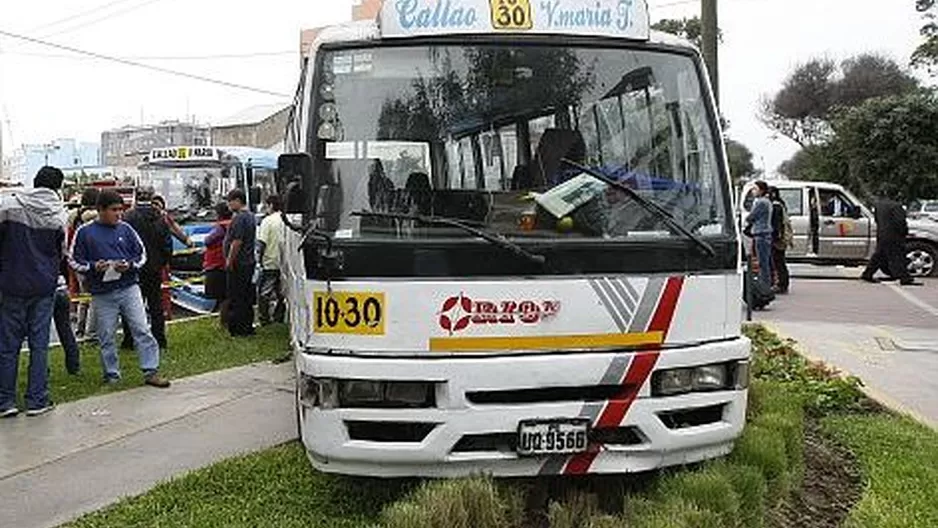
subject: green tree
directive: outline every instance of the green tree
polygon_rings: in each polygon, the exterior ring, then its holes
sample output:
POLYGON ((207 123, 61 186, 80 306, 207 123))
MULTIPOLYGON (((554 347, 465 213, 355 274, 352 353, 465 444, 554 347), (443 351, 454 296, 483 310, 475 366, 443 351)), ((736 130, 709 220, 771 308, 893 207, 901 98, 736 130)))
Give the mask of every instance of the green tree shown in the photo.
POLYGON ((938 69, 938 2, 935 0, 916 0, 916 10, 923 15, 925 22, 920 32, 925 41, 915 50, 910 61, 914 67, 926 68, 933 73, 938 69))
POLYGON ((858 106, 840 111, 833 121, 834 139, 826 148, 822 169, 836 175, 838 180, 864 196, 887 195, 903 201, 938 195, 938 97, 933 93, 913 93, 905 95, 871 99, 858 106))
POLYGON ((740 142, 730 139, 726 139, 725 143, 730 173, 735 183, 736 182, 752 179, 761 175, 761 171, 756 168, 753 161, 754 157, 750 149, 740 142))
POLYGON ((802 147, 815 146, 825 143, 831 136, 831 118, 837 109, 855 106, 871 98, 911 93, 919 88, 918 81, 891 59, 877 54, 863 54, 845 60, 838 64, 829 59, 817 58, 800 65, 789 75, 779 92, 763 101, 760 117, 767 126, 794 141, 802 147))
MULTIPOLYGON (((681 37, 693 43, 699 48, 701 47, 701 34, 702 28, 700 18, 696 16, 690 18, 674 19, 663 19, 652 25, 652 29, 676 35, 681 37)), ((722 32, 718 32, 719 39, 722 41, 722 32)))

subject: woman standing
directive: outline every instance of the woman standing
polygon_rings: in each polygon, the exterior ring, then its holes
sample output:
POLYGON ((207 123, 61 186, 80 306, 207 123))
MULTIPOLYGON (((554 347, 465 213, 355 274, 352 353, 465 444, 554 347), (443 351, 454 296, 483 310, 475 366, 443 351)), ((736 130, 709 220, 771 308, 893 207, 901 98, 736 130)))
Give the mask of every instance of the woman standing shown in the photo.
POLYGON ((205 293, 208 298, 216 300, 216 308, 219 312, 222 328, 227 328, 229 305, 227 290, 226 260, 223 247, 226 234, 232 218, 232 213, 227 204, 223 202, 215 205, 215 211, 218 219, 212 230, 205 239, 205 252, 203 256, 203 268, 205 279, 205 293))

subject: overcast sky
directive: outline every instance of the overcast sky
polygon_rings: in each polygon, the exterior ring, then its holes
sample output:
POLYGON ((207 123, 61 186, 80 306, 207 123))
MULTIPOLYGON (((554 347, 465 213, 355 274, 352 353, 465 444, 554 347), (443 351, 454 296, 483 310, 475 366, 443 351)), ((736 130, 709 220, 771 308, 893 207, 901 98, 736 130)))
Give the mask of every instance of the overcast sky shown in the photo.
MULTIPOLYGON (((25 34, 84 49, 280 93, 292 94, 297 83, 299 30, 349 20, 351 0, 264 0, 245 10, 232 1, 213 0, 1 0, 0 30, 25 34), (256 57, 221 58, 217 55, 241 55, 254 53, 268 54, 256 57), (83 14, 70 22, 61 20, 83 14)), ((776 138, 756 120, 759 98, 776 90, 788 72, 797 64, 818 55, 839 59, 861 52, 882 52, 905 64, 918 42, 921 20, 911 0, 720 0, 722 99, 723 112, 731 123, 730 136, 748 145, 756 153, 756 166, 764 165, 770 172, 795 151, 795 145, 783 138, 776 138)), ((223 87, 87 58, 79 58, 67 52, 0 37, 0 114, 6 151, 22 143, 41 143, 65 136, 98 142, 101 130, 128 124, 185 118, 187 112, 203 123, 223 118, 252 105, 279 101, 278 97, 223 87)), ((694 15, 699 8, 696 1, 650 0, 652 20, 694 15)))

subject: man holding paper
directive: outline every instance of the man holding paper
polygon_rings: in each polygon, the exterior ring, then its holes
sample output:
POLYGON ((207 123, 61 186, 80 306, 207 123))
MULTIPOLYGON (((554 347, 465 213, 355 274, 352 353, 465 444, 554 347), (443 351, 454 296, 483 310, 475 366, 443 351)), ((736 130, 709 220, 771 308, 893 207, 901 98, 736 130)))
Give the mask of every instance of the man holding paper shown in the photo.
POLYGON ((97 320, 97 331, 100 344, 105 383, 118 383, 121 377, 115 336, 117 329, 119 315, 127 322, 131 332, 146 384, 159 388, 169 387, 170 383, 158 374, 159 362, 159 346, 150 329, 139 284, 139 270, 146 264, 147 258, 145 248, 138 235, 131 226, 121 220, 123 205, 122 197, 114 191, 106 190, 99 195, 97 206, 99 215, 97 221, 83 226, 76 232, 70 254, 70 264, 76 272, 86 275, 97 320))

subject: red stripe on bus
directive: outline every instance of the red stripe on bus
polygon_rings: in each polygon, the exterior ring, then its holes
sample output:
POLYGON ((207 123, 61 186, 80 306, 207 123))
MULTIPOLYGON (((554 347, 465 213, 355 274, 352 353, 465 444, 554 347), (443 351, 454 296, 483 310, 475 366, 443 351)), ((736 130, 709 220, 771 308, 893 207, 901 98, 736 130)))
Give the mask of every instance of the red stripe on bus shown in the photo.
MULTIPOLYGON (((638 396, 639 392, 651 374, 660 356, 660 349, 652 351, 636 354, 631 363, 622 382, 622 390, 606 406, 595 424, 595 428, 612 428, 620 425, 638 396)), ((684 283, 684 277, 668 278, 668 280, 648 329, 653 332, 662 332, 665 339, 670 328, 684 283)), ((588 452, 572 456, 562 473, 568 475, 580 475, 587 474, 591 465, 600 452, 599 446, 590 446, 588 452)))

